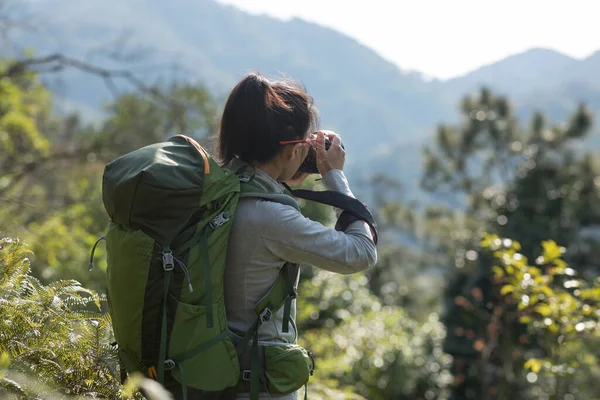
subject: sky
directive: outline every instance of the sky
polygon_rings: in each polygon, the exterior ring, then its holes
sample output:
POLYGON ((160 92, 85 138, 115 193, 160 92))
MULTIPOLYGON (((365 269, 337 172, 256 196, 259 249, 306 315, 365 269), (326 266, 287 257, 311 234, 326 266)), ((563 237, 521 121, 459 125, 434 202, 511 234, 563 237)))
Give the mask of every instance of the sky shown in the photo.
POLYGON ((282 19, 297 17, 331 28, 350 36, 379 53, 383 57, 406 70, 414 70, 439 79, 446 79, 465 74, 479 67, 534 47, 549 48, 577 58, 585 58, 600 48, 600 25, 597 20, 600 13, 600 0, 504 0, 500 1, 480 0, 233 0, 217 0, 222 3, 233 5, 252 14, 265 14, 282 19))

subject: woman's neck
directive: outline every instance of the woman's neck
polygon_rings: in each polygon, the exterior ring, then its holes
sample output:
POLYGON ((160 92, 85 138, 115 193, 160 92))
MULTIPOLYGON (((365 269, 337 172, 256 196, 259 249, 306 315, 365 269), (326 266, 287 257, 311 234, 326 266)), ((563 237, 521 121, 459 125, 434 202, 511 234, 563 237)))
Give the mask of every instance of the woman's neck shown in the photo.
POLYGON ((274 179, 274 180, 279 181, 280 175, 280 168, 272 163, 266 163, 264 164, 258 164, 254 165, 256 169, 257 168, 261 170, 268 175, 274 179))

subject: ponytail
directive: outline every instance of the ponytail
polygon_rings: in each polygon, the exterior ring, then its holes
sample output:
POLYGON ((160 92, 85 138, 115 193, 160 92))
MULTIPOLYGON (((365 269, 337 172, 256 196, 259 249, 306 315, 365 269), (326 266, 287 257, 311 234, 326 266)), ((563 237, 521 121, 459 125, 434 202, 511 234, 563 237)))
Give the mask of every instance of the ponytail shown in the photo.
POLYGON ((316 112, 312 104, 312 98, 294 84, 283 82, 273 83, 258 73, 252 73, 245 76, 232 90, 228 98, 222 115, 218 140, 218 151, 221 164, 227 164, 236 157, 250 163, 260 163, 268 161, 278 154, 281 149, 280 141, 304 138, 310 127, 315 124, 316 112))

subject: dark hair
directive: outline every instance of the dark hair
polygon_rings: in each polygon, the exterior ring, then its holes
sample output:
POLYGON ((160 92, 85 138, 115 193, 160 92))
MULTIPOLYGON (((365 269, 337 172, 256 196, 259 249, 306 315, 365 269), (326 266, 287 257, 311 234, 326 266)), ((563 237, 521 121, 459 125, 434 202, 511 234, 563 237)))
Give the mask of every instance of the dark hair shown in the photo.
POLYGON ((250 73, 245 76, 232 90, 226 102, 220 123, 220 129, 217 142, 220 161, 223 165, 228 163, 237 156, 242 160, 249 163, 262 163, 270 160, 278 154, 282 147, 279 142, 285 140, 292 140, 305 138, 309 130, 315 130, 317 123, 317 112, 313 105, 313 98, 295 82, 290 80, 274 82, 257 73, 250 73))

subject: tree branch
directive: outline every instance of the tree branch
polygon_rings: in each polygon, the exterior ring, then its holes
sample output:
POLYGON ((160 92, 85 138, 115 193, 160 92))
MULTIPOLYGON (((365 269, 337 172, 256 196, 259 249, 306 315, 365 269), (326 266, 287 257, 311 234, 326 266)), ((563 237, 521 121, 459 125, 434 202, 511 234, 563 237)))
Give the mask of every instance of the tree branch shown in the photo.
POLYGON ((68 67, 72 67, 98 76, 102 78, 109 89, 115 97, 119 96, 118 90, 114 80, 118 79, 122 79, 127 81, 139 91, 170 105, 178 102, 175 99, 165 95, 158 90, 147 85, 130 71, 126 70, 113 70, 100 67, 59 53, 55 53, 47 56, 21 60, 11 63, 5 71, 0 74, 0 78, 13 78, 35 68, 41 73, 52 73, 61 71, 68 67))
MULTIPOLYGON (((34 172, 54 161, 59 161, 81 157, 81 152, 79 148, 71 151, 63 151, 52 154, 49 156, 32 162, 26 163, 20 166, 20 171, 11 173, 14 174, 10 180, 10 184, 3 188, 0 188, 0 198, 4 197, 12 187, 34 172)), ((10 176, 11 172, 7 172, 5 176, 10 176)))

